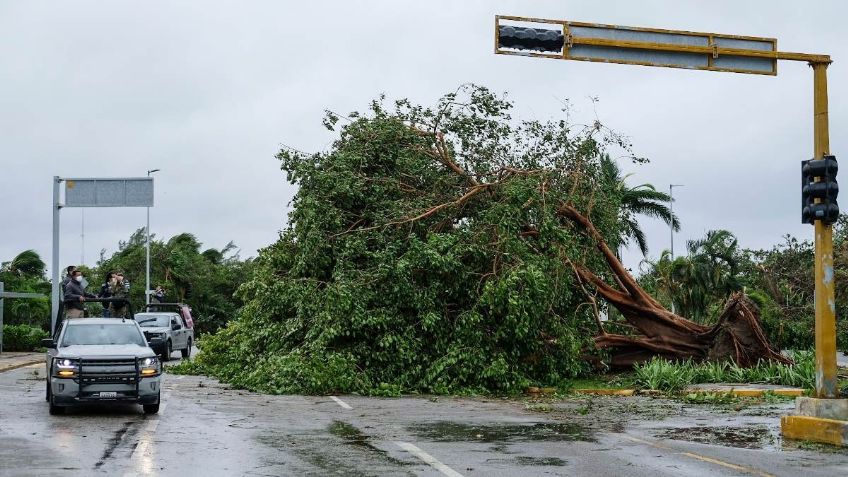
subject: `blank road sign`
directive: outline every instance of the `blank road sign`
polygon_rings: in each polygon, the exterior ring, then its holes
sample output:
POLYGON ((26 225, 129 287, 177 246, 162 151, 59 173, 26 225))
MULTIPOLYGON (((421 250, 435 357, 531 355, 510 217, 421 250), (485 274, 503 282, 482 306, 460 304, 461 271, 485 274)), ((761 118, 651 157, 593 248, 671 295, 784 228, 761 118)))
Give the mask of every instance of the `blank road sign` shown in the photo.
POLYGON ((569 21, 499 16, 496 20, 496 53, 509 55, 536 56, 573 60, 629 64, 772 75, 776 75, 777 52, 776 39, 719 34, 574 22, 569 21), (528 32, 538 37, 553 35, 558 37, 557 47, 552 49, 524 47, 514 38, 528 32), (532 28, 523 26, 533 24, 532 28))
POLYGON ((153 207, 153 178, 106 178, 104 179, 65 179, 65 207, 153 207))

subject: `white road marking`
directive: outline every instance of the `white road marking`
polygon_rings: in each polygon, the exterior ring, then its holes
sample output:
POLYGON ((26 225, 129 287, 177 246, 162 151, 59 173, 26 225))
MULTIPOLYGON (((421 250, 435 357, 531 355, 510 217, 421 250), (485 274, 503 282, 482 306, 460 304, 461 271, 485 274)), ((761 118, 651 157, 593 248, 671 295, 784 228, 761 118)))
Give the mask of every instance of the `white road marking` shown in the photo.
POLYGON ((421 460, 448 477, 464 477, 463 475, 442 463, 416 446, 410 443, 398 441, 395 441, 396 445, 417 457, 421 460))
POLYGON ((330 396, 330 398, 338 404, 338 405, 347 410, 351 410, 352 408, 350 405, 335 396, 330 396))
MULTIPOLYGON (((155 415, 147 422, 137 445, 130 458, 131 465, 136 468, 140 467, 148 467, 144 461, 145 454, 151 445, 154 434, 160 422, 160 417, 167 405, 167 401, 170 397, 170 393, 166 393, 163 398, 163 402, 160 404, 159 413, 155 415)), ((136 477, 140 473, 133 471, 129 471, 123 474, 123 477, 136 477)), ((155 475, 148 472, 149 468, 142 472, 143 475, 155 475)))

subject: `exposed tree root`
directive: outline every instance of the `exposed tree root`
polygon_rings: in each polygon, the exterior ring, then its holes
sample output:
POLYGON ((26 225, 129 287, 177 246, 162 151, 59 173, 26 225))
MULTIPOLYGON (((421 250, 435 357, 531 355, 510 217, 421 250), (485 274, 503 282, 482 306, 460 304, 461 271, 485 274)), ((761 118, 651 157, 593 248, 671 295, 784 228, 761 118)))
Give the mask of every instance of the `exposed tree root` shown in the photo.
POLYGON ((619 287, 613 287, 585 267, 572 264, 581 282, 591 285, 611 305, 621 312, 625 319, 641 335, 622 335, 603 332, 594 339, 597 348, 611 350, 611 366, 629 366, 649 359, 654 356, 662 356, 671 359, 691 359, 697 361, 710 360, 714 361, 731 360, 741 366, 752 366, 762 359, 788 363, 792 363, 771 346, 760 325, 759 312, 755 304, 740 292, 731 296, 717 323, 711 327, 697 324, 669 311, 642 289, 613 253, 589 219, 567 204, 561 204, 559 214, 582 228, 596 243, 598 249, 604 257, 619 287))

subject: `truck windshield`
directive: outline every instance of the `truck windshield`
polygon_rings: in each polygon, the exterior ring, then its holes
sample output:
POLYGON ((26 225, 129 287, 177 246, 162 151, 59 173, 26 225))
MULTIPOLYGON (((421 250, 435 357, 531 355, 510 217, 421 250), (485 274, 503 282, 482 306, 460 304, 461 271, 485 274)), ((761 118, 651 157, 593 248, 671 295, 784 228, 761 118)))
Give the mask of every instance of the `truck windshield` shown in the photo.
POLYGON ((167 315, 149 315, 147 316, 136 316, 136 320, 140 327, 166 327, 170 326, 170 317, 167 315))
POLYGON ((64 334, 62 341, 62 346, 83 345, 118 345, 135 344, 141 346, 147 346, 146 342, 143 336, 134 325, 128 324, 101 324, 97 325, 91 324, 89 325, 76 325, 68 326, 64 334))

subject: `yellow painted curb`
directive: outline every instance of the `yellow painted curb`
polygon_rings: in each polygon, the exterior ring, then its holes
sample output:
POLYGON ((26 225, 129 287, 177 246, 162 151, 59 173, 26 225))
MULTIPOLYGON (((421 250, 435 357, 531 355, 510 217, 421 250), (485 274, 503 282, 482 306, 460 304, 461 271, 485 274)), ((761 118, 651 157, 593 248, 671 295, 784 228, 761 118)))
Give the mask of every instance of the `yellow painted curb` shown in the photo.
POLYGON ((585 394, 604 395, 627 396, 631 396, 635 394, 635 389, 574 389, 573 392, 585 394))
POLYGON ((792 397, 803 396, 803 390, 796 388, 790 388, 766 390, 761 389, 735 388, 728 390, 724 390, 704 388, 691 390, 688 392, 697 393, 729 393, 738 397, 761 397, 768 393, 772 393, 776 395, 792 397))
POLYGON ((781 419, 781 427, 782 433, 785 438, 811 441, 835 445, 848 447, 848 421, 843 421, 803 416, 783 416, 781 419))

